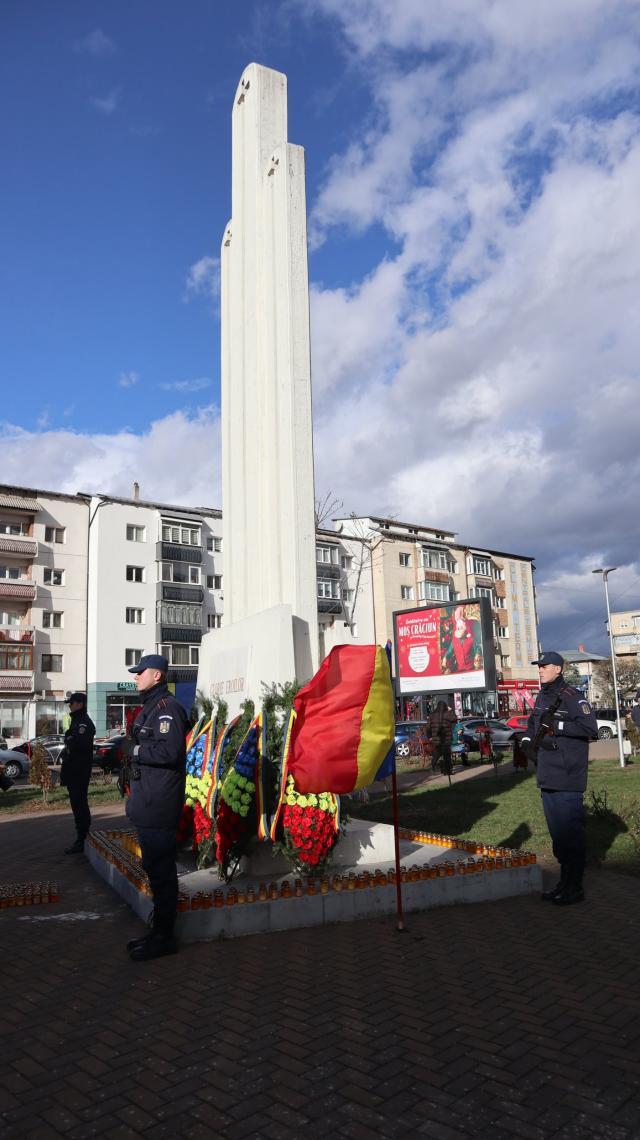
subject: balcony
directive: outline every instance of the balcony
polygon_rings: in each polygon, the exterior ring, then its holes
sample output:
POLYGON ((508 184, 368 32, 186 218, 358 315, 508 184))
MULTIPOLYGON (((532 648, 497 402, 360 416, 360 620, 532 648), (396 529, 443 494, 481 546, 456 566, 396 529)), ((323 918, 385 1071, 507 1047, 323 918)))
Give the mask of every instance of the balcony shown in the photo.
POLYGON ((156 557, 157 561, 165 561, 169 562, 174 561, 195 564, 201 564, 203 559, 202 549, 196 546, 178 545, 165 542, 158 542, 156 545, 156 557))
POLYGON ((190 644, 195 644, 200 643, 202 636, 202 629, 198 627, 183 627, 179 626, 161 625, 161 642, 174 642, 190 644))
POLYGON ((450 574, 446 571, 440 570, 424 569, 423 572, 425 581, 438 583, 449 584, 450 574))
POLYGON ((318 597, 317 600, 317 606, 319 614, 340 615, 343 613, 343 605, 341 599, 324 598, 318 597))
POLYGON ((32 671, 5 671, 0 668, 0 693, 32 693, 34 690, 34 675, 32 671))
POLYGON ((196 604, 202 604, 204 597, 204 591, 202 586, 186 584, 169 584, 160 582, 161 589, 160 596, 163 601, 179 601, 196 604))
POLYGON ((19 625, 0 625, 0 643, 16 643, 26 645, 33 645, 35 631, 33 626, 19 625))
POLYGON ((38 550, 38 544, 36 540, 31 538, 0 535, 0 554, 14 554, 29 558, 35 558, 38 550))
POLYGON ((184 682, 196 682, 198 674, 198 666, 172 666, 169 667, 167 678, 169 683, 184 682))
POLYGON ((341 571, 339 566, 331 563, 317 562, 316 565, 318 578, 330 578, 339 579, 341 575, 341 571))
POLYGON ((0 598, 16 598, 33 601, 36 596, 36 586, 34 582, 28 579, 14 580, 0 579, 0 598))

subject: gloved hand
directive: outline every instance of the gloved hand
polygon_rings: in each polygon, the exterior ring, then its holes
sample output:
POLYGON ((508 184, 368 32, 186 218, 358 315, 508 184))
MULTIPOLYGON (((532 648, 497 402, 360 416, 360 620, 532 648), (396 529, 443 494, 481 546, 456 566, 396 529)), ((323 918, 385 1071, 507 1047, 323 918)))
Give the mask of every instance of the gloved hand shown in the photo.
POLYGON ((520 746, 525 753, 527 760, 533 764, 535 764, 537 755, 532 743, 531 739, 527 737, 523 737, 520 742, 520 746))
POLYGON ((541 741, 539 746, 541 751, 552 751, 557 750, 558 746, 555 737, 552 735, 546 735, 541 741))
POLYGON ((545 730, 547 734, 554 732, 555 726, 555 719, 554 715, 550 710, 546 710, 541 717, 540 724, 545 730))
POLYGON ((127 736, 120 744, 120 754, 123 762, 127 763, 132 759, 135 746, 135 742, 132 738, 127 736))

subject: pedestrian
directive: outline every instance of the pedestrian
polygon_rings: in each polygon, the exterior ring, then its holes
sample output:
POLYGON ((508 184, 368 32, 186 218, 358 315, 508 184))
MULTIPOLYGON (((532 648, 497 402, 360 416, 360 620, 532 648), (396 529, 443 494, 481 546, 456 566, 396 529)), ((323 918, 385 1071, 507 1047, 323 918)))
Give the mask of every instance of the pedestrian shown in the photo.
POLYGON ((556 859, 560 865, 560 880, 554 888, 543 893, 542 898, 557 905, 571 905, 584 900, 583 879, 586 854, 585 814, 583 800, 588 774, 589 741, 598 739, 597 719, 590 705, 579 691, 566 683, 563 674, 564 659, 556 652, 545 652, 533 664, 538 666, 541 685, 521 743, 530 759, 537 765, 537 784, 541 792, 542 804, 556 859))
POLYGON ((453 726, 458 722, 454 712, 449 708, 444 700, 438 700, 435 711, 428 718, 426 732, 433 742, 432 765, 433 771, 437 771, 439 762, 443 773, 451 772, 451 747, 453 726))
POLYGON ((67 787, 68 794, 76 828, 76 841, 64 850, 66 855, 83 853, 85 840, 91 825, 91 818, 88 800, 88 790, 93 762, 93 743, 95 735, 95 725, 88 715, 86 707, 87 701, 86 692, 75 691, 71 693, 67 699, 70 715, 70 723, 64 737, 65 745, 61 755, 60 785, 67 787))
POLYGON ((142 707, 122 748, 129 773, 129 794, 125 812, 138 831, 142 865, 149 879, 154 905, 151 933, 126 944, 131 960, 142 961, 174 953, 178 950, 174 934, 178 892, 176 860, 176 832, 184 802, 186 753, 187 711, 169 691, 167 683, 168 663, 164 655, 145 654, 129 671, 135 675, 136 687, 142 698, 142 707))

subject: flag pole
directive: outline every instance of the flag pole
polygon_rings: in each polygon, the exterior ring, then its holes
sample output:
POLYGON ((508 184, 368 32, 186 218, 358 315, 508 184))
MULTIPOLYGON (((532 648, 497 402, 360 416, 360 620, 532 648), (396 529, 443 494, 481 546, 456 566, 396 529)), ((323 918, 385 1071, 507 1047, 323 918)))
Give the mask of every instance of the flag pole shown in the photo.
POLYGON ((402 933, 406 931, 403 915, 402 896, 401 866, 400 857, 399 827, 398 810, 397 785, 395 756, 394 755, 391 777, 392 775, 392 794, 395 864, 396 893, 397 907, 397 924, 396 928, 397 932, 402 933))

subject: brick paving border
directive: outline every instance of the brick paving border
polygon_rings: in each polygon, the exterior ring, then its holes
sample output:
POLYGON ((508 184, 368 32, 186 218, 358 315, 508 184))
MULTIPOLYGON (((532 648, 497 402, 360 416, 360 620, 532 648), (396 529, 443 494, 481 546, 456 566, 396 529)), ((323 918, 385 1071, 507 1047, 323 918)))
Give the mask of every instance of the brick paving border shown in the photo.
MULTIPOLYGON (((123 944, 141 931, 138 919, 91 870, 85 858, 60 854, 73 832, 70 815, 6 817, 0 824, 3 881, 57 879, 61 903, 1 911, 2 960, 0 1120, 3 1138, 201 1138, 292 1140, 299 1137, 423 1137, 446 1140, 636 1140, 640 1135, 640 995, 636 957, 640 938, 640 905, 637 880, 602 871, 589 873, 587 905, 560 910, 531 897, 412 914, 408 933, 399 936, 388 919, 185 946, 177 956, 142 965, 129 962, 123 944)), ((106 805, 99 811, 101 827, 122 819, 121 805, 106 805)))

